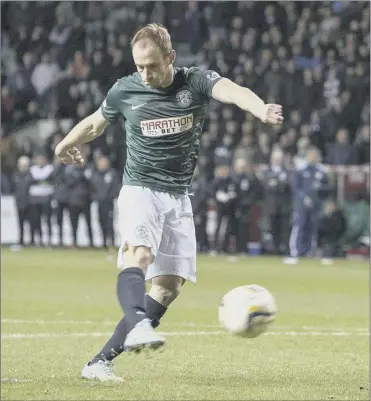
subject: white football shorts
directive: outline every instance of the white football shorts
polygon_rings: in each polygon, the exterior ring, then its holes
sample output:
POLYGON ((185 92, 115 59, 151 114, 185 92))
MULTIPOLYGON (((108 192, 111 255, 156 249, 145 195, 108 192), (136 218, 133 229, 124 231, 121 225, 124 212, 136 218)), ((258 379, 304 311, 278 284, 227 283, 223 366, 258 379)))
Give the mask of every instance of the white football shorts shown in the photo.
POLYGON ((124 185, 121 190, 118 200, 118 207, 119 227, 122 243, 118 253, 117 266, 121 269, 128 267, 125 263, 125 252, 128 245, 135 246, 145 246, 151 248, 153 260, 147 271, 146 280, 150 280, 156 276, 167 275, 177 275, 188 281, 196 282, 196 239, 191 202, 188 195, 173 195, 163 192, 155 191, 145 187, 124 185))

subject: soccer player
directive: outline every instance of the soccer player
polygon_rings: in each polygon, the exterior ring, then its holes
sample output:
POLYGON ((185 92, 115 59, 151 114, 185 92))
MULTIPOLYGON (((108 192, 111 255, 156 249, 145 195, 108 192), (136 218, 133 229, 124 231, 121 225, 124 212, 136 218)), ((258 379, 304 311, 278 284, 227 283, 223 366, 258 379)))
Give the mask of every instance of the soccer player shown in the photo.
POLYGON ((121 270, 118 276, 117 295, 125 316, 118 324, 112 336, 100 352, 83 368, 82 377, 89 379, 123 381, 113 371, 111 361, 123 351, 138 351, 144 348, 157 349, 165 344, 165 339, 154 331, 170 304, 175 300, 186 281, 196 282, 196 242, 191 203, 187 193, 198 158, 200 139, 209 100, 213 98, 224 103, 233 104, 251 113, 265 123, 281 124, 283 120, 281 105, 265 104, 257 95, 210 70, 204 71, 197 68, 174 68, 176 53, 173 49, 170 36, 165 28, 156 24, 149 24, 137 32, 131 42, 133 57, 138 72, 120 79, 113 85, 99 109, 76 125, 71 131, 56 147, 55 153, 63 162, 84 165, 84 160, 77 146, 91 141, 101 135, 108 124, 116 122, 121 116, 125 118, 127 137, 127 160, 124 172, 123 185, 118 200, 120 235, 123 242, 118 252, 118 266, 121 270), (148 294, 145 293, 145 280, 151 280, 152 286, 148 294))

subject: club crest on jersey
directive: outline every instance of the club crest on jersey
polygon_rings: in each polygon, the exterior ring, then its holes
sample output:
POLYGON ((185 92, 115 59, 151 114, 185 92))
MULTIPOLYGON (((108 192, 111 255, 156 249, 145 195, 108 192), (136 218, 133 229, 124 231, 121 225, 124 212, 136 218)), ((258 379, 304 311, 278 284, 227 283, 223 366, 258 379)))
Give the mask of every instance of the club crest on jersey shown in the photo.
POLYGON ((176 98, 178 103, 180 107, 185 108, 189 106, 192 102, 192 93, 187 89, 185 89, 178 92, 177 91, 176 98))
POLYGON ((213 71, 210 72, 206 75, 209 80, 213 81, 218 78, 220 78, 220 76, 217 72, 213 71))

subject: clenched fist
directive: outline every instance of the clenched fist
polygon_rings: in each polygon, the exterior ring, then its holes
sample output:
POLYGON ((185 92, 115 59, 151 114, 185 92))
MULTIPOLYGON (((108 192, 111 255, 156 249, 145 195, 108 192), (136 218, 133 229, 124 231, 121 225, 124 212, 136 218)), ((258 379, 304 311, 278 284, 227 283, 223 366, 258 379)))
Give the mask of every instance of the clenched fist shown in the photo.
POLYGON ((284 120, 284 118, 282 112, 282 106, 277 104, 266 104, 265 108, 266 106, 265 116, 262 120, 263 123, 265 123, 273 125, 277 125, 281 124, 284 120))
POLYGON ((78 148, 65 145, 61 142, 56 146, 55 151, 55 155, 65 164, 74 164, 78 165, 83 166, 85 162, 78 148))

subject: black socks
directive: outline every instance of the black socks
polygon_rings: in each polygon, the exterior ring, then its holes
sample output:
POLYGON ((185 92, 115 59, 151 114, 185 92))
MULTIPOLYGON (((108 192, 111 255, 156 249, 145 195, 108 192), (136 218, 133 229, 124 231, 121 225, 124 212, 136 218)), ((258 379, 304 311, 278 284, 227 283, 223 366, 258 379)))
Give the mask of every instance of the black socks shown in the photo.
POLYGON ((121 320, 117 326, 112 336, 105 345, 102 349, 89 363, 89 365, 96 362, 100 360, 106 361, 110 361, 123 352, 124 350, 123 346, 126 336, 130 330, 128 330, 128 326, 127 321, 124 316, 121 320))
POLYGON ((145 290, 145 276, 143 270, 137 267, 132 267, 124 270, 119 274, 117 284, 117 295, 121 306, 123 310, 129 326, 130 330, 139 322, 145 318, 145 308, 144 304, 145 290))
POLYGON ((140 268, 128 268, 119 273, 117 284, 117 295, 121 306, 125 315, 118 324, 112 336, 103 348, 88 364, 96 363, 99 360, 105 360, 110 361, 120 354, 124 351, 123 346, 127 335, 134 326, 140 321, 147 317, 151 320, 151 324, 153 328, 158 327, 160 320, 166 312, 167 308, 156 301, 147 294, 145 294, 145 276, 143 272, 140 268))
POLYGON ((158 327, 160 323, 160 319, 163 317, 167 310, 167 308, 155 300, 148 294, 146 294, 145 299, 145 304, 146 316, 151 320, 151 324, 153 328, 154 328, 158 327))

